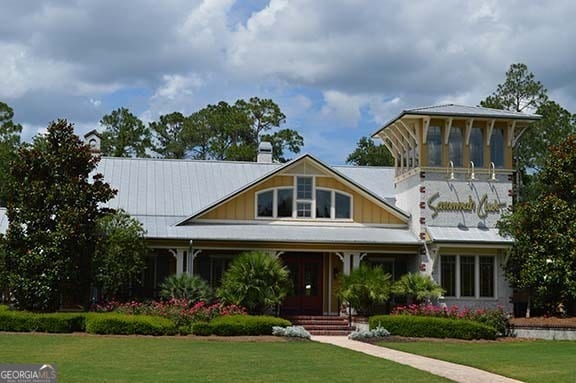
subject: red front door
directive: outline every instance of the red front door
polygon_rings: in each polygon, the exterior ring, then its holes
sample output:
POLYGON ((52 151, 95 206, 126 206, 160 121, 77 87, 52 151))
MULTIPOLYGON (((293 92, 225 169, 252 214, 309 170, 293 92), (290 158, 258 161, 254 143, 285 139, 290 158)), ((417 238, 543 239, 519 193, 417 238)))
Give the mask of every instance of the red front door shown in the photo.
POLYGON ((292 287, 281 307, 282 314, 287 315, 307 314, 310 315, 321 315, 323 310, 322 278, 323 270, 322 254, 312 253, 288 253, 282 256, 282 260, 290 272, 290 276, 292 283, 292 287))

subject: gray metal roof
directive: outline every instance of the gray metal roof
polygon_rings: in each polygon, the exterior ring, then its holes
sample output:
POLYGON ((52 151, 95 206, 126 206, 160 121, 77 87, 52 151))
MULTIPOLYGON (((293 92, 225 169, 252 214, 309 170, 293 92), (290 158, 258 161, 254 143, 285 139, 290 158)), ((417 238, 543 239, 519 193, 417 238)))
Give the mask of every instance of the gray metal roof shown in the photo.
POLYGON ((491 228, 482 229, 478 228, 450 227, 428 227, 427 230, 430 236, 434 242, 440 242, 438 243, 446 242, 475 243, 511 245, 514 243, 513 238, 500 236, 497 229, 491 228))
POLYGON ((204 161, 182 160, 115 158, 103 157, 96 170, 104 175, 104 180, 119 191, 116 197, 107 203, 109 207, 117 209, 122 208, 131 215, 170 216, 187 216, 211 204, 247 184, 277 168, 279 164, 269 164, 245 162, 204 161))
MULTIPOLYGON (((242 188, 281 168, 285 164, 272 164, 248 162, 178 160, 120 158, 102 157, 97 170, 104 175, 104 180, 119 191, 116 197, 107 203, 110 208, 122 208, 131 215, 146 216, 171 216, 188 217, 236 192, 242 188)), ((332 168, 378 197, 388 202, 394 199, 394 172, 393 168, 337 166, 332 168)))
POLYGON ((232 241, 273 241, 307 243, 352 243, 393 244, 416 245, 421 243, 415 235, 407 229, 399 229, 376 227, 352 226, 333 226, 274 224, 206 224, 208 223, 173 226, 176 221, 175 217, 134 216, 140 220, 147 231, 147 238, 199 240, 232 241))
POLYGON ((372 137, 376 137, 378 133, 406 115, 438 116, 467 117, 471 117, 495 119, 508 119, 534 121, 541 119, 540 115, 489 108, 477 106, 471 106, 452 104, 445 104, 441 105, 431 106, 413 108, 404 110, 398 115, 386 123, 380 128, 372 134, 372 137))
POLYGON ((395 186, 394 182, 395 174, 395 169, 391 167, 353 166, 333 166, 333 168, 353 180, 358 184, 371 191, 387 201, 395 200, 395 186))
POLYGON ((6 232, 8 225, 8 220, 6 214, 6 209, 4 208, 0 208, 0 234, 4 234, 6 232))

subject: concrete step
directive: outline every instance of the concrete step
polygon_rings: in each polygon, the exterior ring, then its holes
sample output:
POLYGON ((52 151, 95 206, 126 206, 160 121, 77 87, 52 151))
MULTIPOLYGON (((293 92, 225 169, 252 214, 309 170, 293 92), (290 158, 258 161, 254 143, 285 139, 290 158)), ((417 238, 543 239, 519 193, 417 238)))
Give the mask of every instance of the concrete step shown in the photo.
POLYGON ((312 336, 345 336, 349 335, 351 331, 349 330, 308 330, 312 336))

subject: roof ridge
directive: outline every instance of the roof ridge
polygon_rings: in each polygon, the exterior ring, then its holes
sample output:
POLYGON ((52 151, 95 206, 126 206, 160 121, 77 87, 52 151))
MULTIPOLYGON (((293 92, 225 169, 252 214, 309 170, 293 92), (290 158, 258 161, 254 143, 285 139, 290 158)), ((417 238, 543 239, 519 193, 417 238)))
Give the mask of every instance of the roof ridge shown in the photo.
POLYGON ((174 159, 170 158, 148 157, 145 158, 141 157, 121 157, 105 156, 101 156, 101 159, 112 160, 144 161, 155 161, 178 162, 195 163, 226 164, 230 164, 267 165, 271 165, 280 166, 284 163, 265 163, 253 161, 246 161, 224 160, 213 160, 191 159, 174 159))

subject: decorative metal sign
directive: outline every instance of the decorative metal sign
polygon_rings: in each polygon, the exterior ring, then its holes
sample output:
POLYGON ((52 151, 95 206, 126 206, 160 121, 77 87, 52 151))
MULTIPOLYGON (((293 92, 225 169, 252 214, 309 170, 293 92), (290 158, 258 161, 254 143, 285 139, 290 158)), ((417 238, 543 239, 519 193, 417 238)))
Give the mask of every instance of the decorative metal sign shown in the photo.
POLYGON ((464 202, 458 201, 438 201, 441 193, 437 192, 427 200, 427 206, 433 211, 432 218, 434 218, 441 212, 462 212, 475 213, 482 219, 487 217, 491 213, 500 213, 502 208, 506 208, 506 203, 502 203, 495 199, 489 202, 488 194, 485 194, 476 201, 469 194, 468 200, 464 202))

